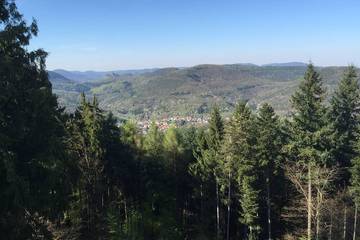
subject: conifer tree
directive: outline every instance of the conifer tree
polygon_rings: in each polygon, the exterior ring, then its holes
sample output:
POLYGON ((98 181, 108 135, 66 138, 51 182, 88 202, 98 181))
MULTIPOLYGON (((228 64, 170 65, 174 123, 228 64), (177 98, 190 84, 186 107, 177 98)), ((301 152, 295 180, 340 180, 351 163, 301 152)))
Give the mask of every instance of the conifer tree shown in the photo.
POLYGON ((207 136, 207 144, 209 148, 207 156, 208 160, 208 167, 211 172, 215 181, 216 203, 216 235, 219 240, 220 236, 220 206, 219 175, 219 165, 220 155, 221 143, 223 138, 224 132, 224 128, 223 123, 218 107, 214 106, 212 110, 210 115, 209 126, 209 132, 207 136))
POLYGON ((182 223, 183 212, 181 206, 183 206, 183 202, 182 200, 184 196, 181 193, 181 177, 182 169, 181 154, 183 153, 184 149, 181 141, 181 137, 179 131, 172 125, 165 133, 163 140, 164 152, 167 168, 172 179, 171 180, 172 184, 175 203, 175 219, 177 223, 182 223))
POLYGON ((78 159, 78 167, 80 172, 79 185, 79 198, 78 215, 81 220, 81 236, 90 239, 96 239, 104 233, 102 231, 104 218, 104 201, 103 203, 105 189, 103 185, 103 180, 105 148, 103 144, 104 137, 103 133, 103 129, 105 122, 105 118, 102 112, 99 108, 95 96, 92 102, 87 101, 85 95, 81 94, 81 102, 74 116, 68 124, 68 128, 71 135, 70 144, 71 150, 78 159))
POLYGON ((14 1, 0 0, 0 7, 0 226, 1 238, 8 239, 27 239, 38 234, 47 235, 46 226, 43 226, 44 221, 37 221, 40 217, 50 222, 63 211, 67 201, 70 187, 65 170, 67 162, 63 157, 67 154, 64 150, 64 127, 62 122, 64 115, 56 100, 57 96, 53 95, 45 64, 47 53, 41 49, 29 51, 30 40, 38 34, 38 28, 35 20, 28 24, 18 10, 14 1))
MULTIPOLYGON (((351 160, 351 164, 350 173, 351 173, 350 190, 355 207, 354 220, 354 224, 353 239, 355 240, 356 238, 357 223, 357 219, 358 209, 360 205, 360 156, 357 154, 358 155, 351 160)), ((358 154, 360 150, 360 141, 359 138, 356 144, 356 150, 358 154)))
POLYGON ((311 63, 310 63, 305 74, 304 78, 301 82, 298 89, 294 94, 291 99, 293 110, 293 122, 291 122, 291 139, 289 144, 287 147, 290 153, 289 157, 296 162, 300 162, 307 165, 307 189, 308 193, 307 202, 307 236, 308 240, 312 239, 312 196, 313 188, 312 177, 313 172, 312 169, 313 165, 325 164, 327 159, 326 149, 323 144, 323 130, 326 125, 324 117, 326 110, 324 106, 325 91, 323 87, 323 83, 321 78, 311 63))
POLYGON ((211 230, 213 230, 212 218, 215 214, 209 206, 209 205, 213 206, 206 200, 210 199, 211 202, 215 198, 213 193, 211 195, 213 188, 213 173, 208 166, 208 152, 209 148, 206 139, 206 135, 205 131, 208 129, 201 128, 196 131, 196 135, 194 141, 195 146, 193 151, 193 155, 195 159, 194 163, 190 164, 189 168, 189 172, 191 176, 193 176, 196 183, 195 193, 199 195, 200 213, 199 221, 201 226, 201 234, 206 234, 209 230, 206 229, 211 225, 211 230), (210 214, 211 218, 207 217, 209 216, 210 214), (209 215, 205 213, 210 213, 209 215))
POLYGON ((136 150, 141 149, 143 143, 143 139, 139 129, 135 120, 129 119, 131 120, 127 120, 121 127, 122 135, 121 133, 121 138, 122 142, 132 148, 133 151, 138 151, 136 150))
POLYGON ((256 150, 259 163, 262 168, 265 188, 264 191, 266 198, 267 232, 268 239, 273 239, 272 224, 273 221, 280 217, 278 213, 275 213, 274 206, 280 206, 281 202, 281 198, 276 198, 276 194, 279 194, 279 191, 283 190, 281 186, 283 180, 282 177, 283 176, 281 168, 281 154, 283 142, 282 135, 280 128, 280 123, 278 118, 273 109, 269 104, 265 103, 261 107, 258 113, 256 121, 256 125, 258 133, 256 150))
POLYGON ((144 139, 144 149, 146 152, 148 154, 153 157, 160 157, 163 151, 162 147, 162 139, 163 137, 158 127, 154 121, 152 121, 149 129, 144 139))
MULTIPOLYGON (((228 171, 228 193, 231 194, 231 179, 234 173, 232 172, 235 166, 236 171, 234 176, 236 180, 238 189, 239 199, 241 209, 240 218, 241 222, 247 227, 247 234, 249 239, 258 239, 260 231, 259 218, 259 192, 258 179, 258 166, 255 152, 256 138, 256 132, 254 126, 254 119, 252 115, 251 110, 247 107, 245 102, 240 102, 237 106, 234 114, 226 130, 224 141, 224 147, 223 151, 224 155, 224 165, 225 175, 228 171)), ((228 201, 228 205, 229 207, 231 198, 229 196, 228 201)), ((227 231, 227 235, 229 236, 229 231, 227 231)), ((230 224, 228 223, 228 229, 230 224)))
MULTIPOLYGON (((221 234, 220 223, 220 195, 219 178, 221 151, 221 143, 223 138, 224 132, 223 120, 222 120, 218 106, 214 106, 211 111, 210 116, 208 128, 206 132, 202 131, 198 134, 197 149, 194 154, 197 161, 192 165, 190 169, 193 173, 201 178, 200 191, 202 197, 205 187, 203 186, 207 183, 211 183, 212 187, 215 191, 216 211, 213 212, 216 213, 216 236, 219 240, 221 234)), ((200 208, 203 208, 202 203, 200 208)))
POLYGON ((349 182, 349 174, 347 168, 351 167, 351 159, 353 159, 356 153, 355 144, 356 146, 356 138, 358 134, 359 125, 358 123, 359 119, 360 101, 360 92, 356 70, 355 66, 349 66, 345 72, 343 77, 339 83, 330 102, 331 106, 329 113, 330 128, 332 141, 332 145, 331 153, 335 164, 339 165, 343 170, 344 174, 342 174, 342 181, 349 182))
POLYGON ((165 133, 163 140, 163 145, 165 154, 167 158, 167 162, 174 173, 176 173, 178 169, 178 159, 183 150, 183 146, 181 145, 181 141, 179 133, 175 127, 171 126, 165 133))

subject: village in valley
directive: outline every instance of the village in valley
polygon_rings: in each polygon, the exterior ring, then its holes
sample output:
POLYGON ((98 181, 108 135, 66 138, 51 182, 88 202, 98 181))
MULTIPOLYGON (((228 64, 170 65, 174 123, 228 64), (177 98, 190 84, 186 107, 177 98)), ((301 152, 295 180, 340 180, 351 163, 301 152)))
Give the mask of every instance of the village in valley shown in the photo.
POLYGON ((210 117, 206 116, 196 116, 198 117, 192 116, 174 116, 170 117, 165 117, 158 120, 148 119, 141 120, 137 122, 139 128, 145 133, 150 127, 153 121, 158 126, 159 130, 164 131, 168 129, 171 126, 179 127, 184 126, 203 126, 207 124, 210 117))

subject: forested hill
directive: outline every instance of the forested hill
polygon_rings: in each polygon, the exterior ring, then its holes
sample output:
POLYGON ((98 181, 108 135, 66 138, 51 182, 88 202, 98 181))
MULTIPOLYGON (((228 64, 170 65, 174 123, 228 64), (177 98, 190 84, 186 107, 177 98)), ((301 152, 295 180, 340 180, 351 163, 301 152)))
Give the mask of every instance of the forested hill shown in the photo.
MULTIPOLYGON (((117 117, 126 117, 145 118, 179 114, 180 115, 195 115, 207 113, 212 104, 216 102, 224 112, 231 112, 236 102, 241 99, 249 101, 250 105, 254 108, 260 103, 267 102, 273 105, 275 109, 279 114, 283 115, 289 112, 289 98, 296 88, 303 77, 307 65, 300 63, 279 63, 260 66, 251 64, 215 65, 200 65, 188 68, 171 68, 144 70, 136 72, 129 71, 117 72, 108 72, 97 80, 86 81, 77 80, 75 75, 69 75, 72 79, 62 76, 61 72, 50 72, 50 79, 53 84, 54 91, 59 97, 60 104, 66 106, 71 112, 79 101, 80 92, 85 92, 88 96, 96 95, 100 102, 100 106, 106 110, 112 111, 117 117)), ((320 67, 318 70, 325 83, 327 89, 330 93, 339 80, 345 67, 320 67)))

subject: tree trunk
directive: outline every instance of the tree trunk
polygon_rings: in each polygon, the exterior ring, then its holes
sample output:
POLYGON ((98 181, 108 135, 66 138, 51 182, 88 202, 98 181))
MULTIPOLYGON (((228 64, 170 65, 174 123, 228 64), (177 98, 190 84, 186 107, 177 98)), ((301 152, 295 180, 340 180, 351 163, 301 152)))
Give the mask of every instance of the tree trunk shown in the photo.
POLYGON ((204 217, 203 212, 203 185, 201 182, 200 187, 200 221, 202 225, 204 224, 204 220, 203 215, 204 217))
POLYGON ((216 235, 218 240, 220 239, 220 215, 219 198, 219 186, 217 178, 216 179, 216 229, 217 233, 216 235))
POLYGON ((125 196, 124 198, 124 210, 125 220, 126 224, 130 224, 128 222, 128 217, 127 206, 127 202, 125 196))
POLYGON ((318 190, 317 194, 316 211, 315 216, 316 214, 316 240, 319 240, 320 230, 320 212, 321 196, 321 192, 320 194, 318 190))
POLYGON ((318 214, 319 209, 315 210, 317 211, 316 216, 316 240, 319 240, 320 228, 320 217, 319 212, 318 214))
POLYGON ((333 215, 331 211, 330 215, 330 219, 329 234, 329 240, 332 240, 332 235, 333 221, 333 215))
POLYGON ((268 238, 269 240, 273 239, 271 237, 271 208, 270 191, 270 184, 269 171, 268 174, 266 181, 267 195, 267 216, 268 220, 267 218, 268 226, 268 238))
POLYGON ((355 208, 354 223, 353 236, 353 240, 356 240, 356 236, 357 222, 357 216, 358 206, 359 205, 355 204, 355 208))
POLYGON ((343 240, 346 240, 346 236, 347 222, 347 208, 345 204, 344 213, 343 228, 343 240))
POLYGON ((311 172, 311 163, 308 163, 308 198, 307 207, 308 211, 307 218, 307 236, 308 240, 311 240, 311 234, 312 216, 312 189, 311 172))
POLYGON ((228 181, 228 198, 227 215, 227 238, 225 239, 229 240, 230 236, 230 212, 231 208, 230 210, 231 198, 231 172, 229 171, 231 171, 229 168, 228 181))

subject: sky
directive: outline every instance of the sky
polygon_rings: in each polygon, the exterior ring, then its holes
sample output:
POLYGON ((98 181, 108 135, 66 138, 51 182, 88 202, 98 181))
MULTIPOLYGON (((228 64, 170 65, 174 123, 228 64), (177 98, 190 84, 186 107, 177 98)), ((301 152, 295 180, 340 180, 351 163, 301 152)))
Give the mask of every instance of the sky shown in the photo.
POLYGON ((48 69, 87 70, 107 70, 136 69, 158 67, 183 67, 206 63, 214 64, 249 63, 261 64, 293 61, 312 62, 321 66, 354 64, 360 66, 360 1, 355 0, 214 0, 46 0, 16 0, 19 10, 29 22, 34 18, 38 21, 39 35, 31 41, 30 49, 42 48, 50 53, 47 62, 48 69))

